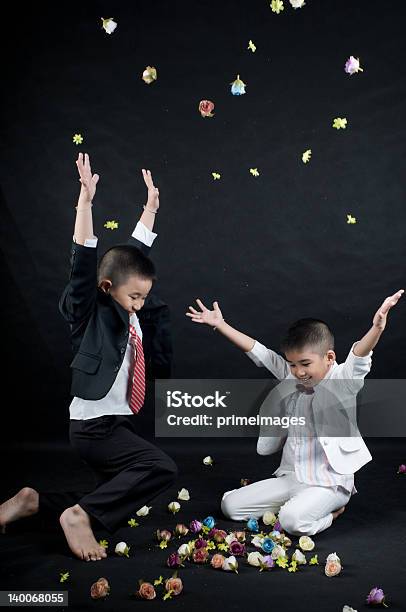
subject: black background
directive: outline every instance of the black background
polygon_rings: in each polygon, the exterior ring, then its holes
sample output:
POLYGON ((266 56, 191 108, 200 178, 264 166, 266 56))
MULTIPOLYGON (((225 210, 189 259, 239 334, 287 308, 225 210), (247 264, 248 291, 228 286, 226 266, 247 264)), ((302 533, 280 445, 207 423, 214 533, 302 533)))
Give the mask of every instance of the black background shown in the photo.
MULTIPOLYGON (((59 315, 57 303, 69 274, 69 252, 79 185, 74 161, 79 151, 90 153, 93 169, 101 175, 93 211, 100 252, 126 239, 138 220, 146 194, 140 168, 150 168, 162 195, 153 255, 159 274, 158 291, 171 307, 175 353, 175 378, 267 376, 216 333, 191 323, 183 314, 196 296, 210 303, 217 298, 227 321, 276 350, 285 328, 298 317, 311 316, 327 320, 335 332, 338 359, 343 361, 352 343, 369 328, 373 314, 386 296, 405 285, 405 71, 404 3, 396 0, 346 2, 309 0, 303 9, 294 11, 287 1, 280 16, 271 12, 268 1, 178 1, 40 3, 30 6, 10 5, 3 14, 1 211, 3 387, 3 437, 23 439, 66 438, 71 360, 68 326, 59 315), (349 77, 343 65, 350 54, 360 58, 364 72, 349 77), (215 102, 215 118, 203 120, 197 108, 203 98, 215 102), (156 66, 159 79, 148 87, 140 77, 146 65, 156 66), (231 96, 230 84, 239 74, 247 85, 245 96, 231 96), (119 27, 110 37, 101 29, 101 17, 114 17, 119 27), (348 118, 347 130, 333 130, 331 121, 337 116, 348 118), (314 153, 309 164, 302 164, 301 153, 310 147, 314 153), (113 218, 119 221, 119 230, 107 230, 102 225, 113 218), (84 135, 84 144, 77 148, 72 142, 74 132, 84 135), (247 50, 249 38, 258 46, 255 54, 247 50), (357 225, 346 224, 348 212, 357 218, 357 225), (222 173, 221 181, 211 179, 213 170, 222 173), (261 172, 256 179, 248 171, 255 166, 261 172)), ((405 301, 390 316, 389 326, 375 352, 372 377, 403 378, 405 359, 405 301)))

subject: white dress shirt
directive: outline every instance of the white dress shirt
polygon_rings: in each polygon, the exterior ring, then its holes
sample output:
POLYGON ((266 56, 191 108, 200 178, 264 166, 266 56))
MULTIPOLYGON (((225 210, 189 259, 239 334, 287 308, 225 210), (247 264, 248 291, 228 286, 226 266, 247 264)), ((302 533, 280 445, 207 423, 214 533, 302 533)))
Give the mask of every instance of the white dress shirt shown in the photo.
MULTIPOLYGON (((133 372, 135 355, 135 345, 131 340, 130 333, 123 361, 112 386, 106 396, 98 400, 86 400, 75 396, 70 405, 70 419, 75 420, 84 420, 107 415, 131 415, 133 413, 129 405, 129 383, 133 372)), ((144 226, 140 221, 131 235, 148 246, 151 246, 157 235, 144 226)), ((142 331, 137 317, 134 313, 129 316, 129 321, 134 327, 138 335, 142 338, 142 331)), ((97 243, 97 237, 85 240, 85 246, 92 248, 96 247, 97 243)))

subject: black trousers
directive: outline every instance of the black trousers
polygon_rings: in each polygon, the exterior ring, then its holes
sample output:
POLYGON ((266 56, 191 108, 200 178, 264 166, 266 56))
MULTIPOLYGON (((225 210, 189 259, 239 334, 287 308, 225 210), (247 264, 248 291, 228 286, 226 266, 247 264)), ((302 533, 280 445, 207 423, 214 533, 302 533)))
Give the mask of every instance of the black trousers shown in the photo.
POLYGON ((97 480, 96 488, 92 491, 82 494, 77 492, 41 493, 39 497, 40 511, 49 514, 61 513, 64 509, 78 503, 90 516, 93 523, 99 524, 112 532, 123 522, 134 515, 136 511, 174 483, 177 477, 177 467, 173 460, 162 451, 135 433, 133 416, 110 415, 84 420, 70 420, 70 439, 72 447, 77 451, 81 458, 93 471, 97 480))

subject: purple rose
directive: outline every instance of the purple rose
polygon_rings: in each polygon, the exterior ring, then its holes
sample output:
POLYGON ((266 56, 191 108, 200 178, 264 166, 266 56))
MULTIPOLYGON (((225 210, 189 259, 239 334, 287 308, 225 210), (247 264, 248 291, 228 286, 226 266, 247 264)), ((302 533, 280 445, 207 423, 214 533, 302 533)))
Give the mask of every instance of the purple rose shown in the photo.
POLYGON ((199 537, 195 542, 195 549, 207 548, 207 546, 208 542, 202 538, 199 537))
POLYGON ((177 568, 181 566, 182 566, 182 560, 180 556, 177 552, 173 552, 175 553, 170 554, 167 560, 167 563, 168 567, 173 568, 177 568))
POLYGON ((274 567, 275 563, 274 559, 269 555, 265 555, 267 556, 263 556, 262 561, 262 565, 263 569, 270 569, 274 567))
POLYGON ((279 520, 274 524, 273 529, 274 531, 278 531, 280 532, 282 531, 282 527, 279 521, 279 520))
POLYGON ((386 608, 387 607, 385 603, 385 595, 382 589, 377 587, 374 587, 367 596, 366 603, 370 605, 379 605, 383 604, 386 608))
POLYGON ((233 556, 244 556, 246 551, 245 546, 246 545, 236 540, 233 540, 229 546, 230 551, 233 556))
POLYGON ((404 473, 402 474, 406 473, 406 466, 405 464, 401 464, 398 469, 398 473, 404 473))
POLYGON ((193 520, 190 524, 189 526, 190 530, 192 533, 196 533, 200 532, 202 528, 202 524, 201 522, 197 520, 193 520))
POLYGON ((209 554, 206 548, 200 548, 202 549, 195 550, 193 553, 193 561, 196 563, 204 563, 207 561, 209 554))

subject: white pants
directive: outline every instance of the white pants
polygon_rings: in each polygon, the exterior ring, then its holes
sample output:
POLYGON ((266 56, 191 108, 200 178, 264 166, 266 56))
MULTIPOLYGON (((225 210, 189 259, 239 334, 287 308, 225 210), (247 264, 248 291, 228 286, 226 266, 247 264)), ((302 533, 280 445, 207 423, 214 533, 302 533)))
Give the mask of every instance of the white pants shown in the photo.
POLYGON ((333 519, 332 512, 346 505, 352 495, 339 486, 336 493, 333 488, 303 484, 297 480, 295 473, 290 473, 281 476, 259 481, 247 486, 224 493, 221 504, 222 512, 226 517, 236 521, 247 520, 252 517, 259 518, 268 510, 279 514, 279 520, 284 531, 294 535, 313 535, 327 529, 332 523, 333 519))

